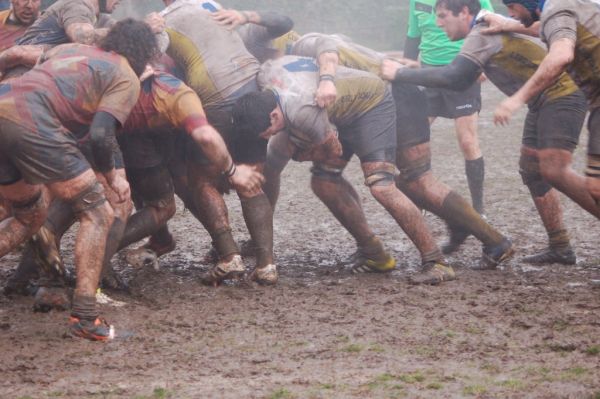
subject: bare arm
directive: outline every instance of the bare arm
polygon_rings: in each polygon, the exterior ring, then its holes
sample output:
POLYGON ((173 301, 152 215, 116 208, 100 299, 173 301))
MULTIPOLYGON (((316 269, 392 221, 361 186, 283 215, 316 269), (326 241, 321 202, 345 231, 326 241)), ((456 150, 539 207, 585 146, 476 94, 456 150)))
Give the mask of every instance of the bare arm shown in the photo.
POLYGON ((573 40, 566 38, 561 38, 552 43, 548 53, 536 71, 531 77, 517 92, 507 99, 502 102, 496 109, 494 119, 495 123, 505 125, 514 112, 524 104, 553 84, 560 75, 565 71, 567 67, 574 59, 575 44, 573 40))
POLYGON ((0 73, 3 73, 7 70, 18 65, 21 65, 29 67, 33 67, 37 62, 39 58, 44 52, 44 46, 38 45, 24 45, 22 46, 13 46, 0 53, 0 73))
POLYGON ((193 140, 202 150, 213 165, 223 172, 233 186, 237 189, 241 189, 246 192, 256 192, 260 189, 264 179, 263 175, 255 171, 252 167, 245 165, 235 165, 220 134, 210 125, 206 124, 195 129, 190 133, 193 140))
POLYGON ((492 34, 504 32, 511 32, 523 34, 536 37, 539 37, 540 22, 538 21, 534 22, 531 26, 527 27, 517 20, 493 13, 488 13, 482 18, 488 25, 488 27, 481 30, 482 33, 487 34, 492 34))
POLYGON ((95 29, 93 25, 88 23, 72 23, 66 27, 65 31, 70 40, 75 43, 79 43, 84 44, 91 45, 101 42, 99 41, 107 35, 108 29, 103 28, 101 29, 95 29))
POLYGON ((337 96, 337 92, 334 81, 339 61, 338 53, 331 51, 326 51, 318 55, 319 73, 319 83, 315 97, 317 104, 323 108, 328 106, 334 103, 337 96))

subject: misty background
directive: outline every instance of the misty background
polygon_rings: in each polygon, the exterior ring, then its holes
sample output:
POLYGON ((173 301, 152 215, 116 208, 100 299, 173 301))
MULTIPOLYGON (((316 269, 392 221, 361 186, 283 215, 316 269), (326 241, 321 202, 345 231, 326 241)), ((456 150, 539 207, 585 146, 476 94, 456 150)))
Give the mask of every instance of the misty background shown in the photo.
MULTIPOLYGON (((408 8, 409 0, 389 0, 367 1, 354 0, 336 1, 310 0, 301 1, 295 0, 228 0, 219 2, 225 7, 241 10, 271 10, 280 12, 292 18, 295 23, 294 29, 301 34, 312 32, 333 33, 343 33, 359 43, 377 50, 402 50, 406 34, 408 8)), ((114 14, 117 19, 125 16, 142 17, 149 12, 161 10, 164 6, 161 0, 123 0, 114 14)), ((506 9, 500 0, 492 0, 495 10, 505 14, 506 9)), ((53 0, 44 0, 45 5, 51 4, 53 0)))

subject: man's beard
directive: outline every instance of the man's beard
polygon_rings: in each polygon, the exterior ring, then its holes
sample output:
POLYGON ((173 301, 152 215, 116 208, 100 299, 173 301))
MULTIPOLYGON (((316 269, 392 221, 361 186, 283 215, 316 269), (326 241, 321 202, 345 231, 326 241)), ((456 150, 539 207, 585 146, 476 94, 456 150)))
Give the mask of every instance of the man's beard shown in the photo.
POLYGON ((529 17, 526 19, 521 21, 525 27, 529 27, 534 23, 540 20, 539 15, 535 11, 533 12, 529 11, 529 17))

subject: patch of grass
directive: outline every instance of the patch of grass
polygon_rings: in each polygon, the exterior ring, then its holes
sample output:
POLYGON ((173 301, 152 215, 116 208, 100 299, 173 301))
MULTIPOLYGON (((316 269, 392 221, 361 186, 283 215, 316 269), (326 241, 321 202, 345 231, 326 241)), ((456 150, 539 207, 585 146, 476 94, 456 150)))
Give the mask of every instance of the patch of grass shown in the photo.
POLYGON ((322 389, 328 390, 335 389, 336 385, 334 384, 329 383, 319 384, 319 388, 322 389))
POLYGON ((599 391, 595 393, 593 397, 595 399, 600 399, 600 391, 599 391))
POLYGON ((284 388, 280 388, 272 393, 272 394, 266 397, 269 399, 290 399, 294 398, 294 396, 291 392, 284 388))
POLYGON ((353 353, 357 353, 361 352, 364 348, 363 345, 357 344, 351 344, 349 345, 348 345, 343 348, 342 349, 343 352, 353 353))
POLYGON ((503 380, 496 383, 496 385, 498 385, 507 388, 511 390, 519 390, 523 388, 524 386, 523 382, 519 380, 515 379, 506 379, 508 380, 503 380))
POLYGON ((168 391, 168 390, 164 388, 158 387, 153 390, 152 397, 154 399, 165 399, 170 398, 172 397, 172 393, 168 391))
POLYGON ((407 383, 411 384, 417 382, 422 382, 426 379, 425 378, 420 372, 413 372, 415 373, 404 374, 399 376, 398 379, 399 379, 404 382, 407 383))
POLYGON ((481 368, 493 374, 497 374, 500 373, 501 370, 499 366, 491 363, 484 363, 481 368))
POLYGON ((570 368, 561 373, 561 378, 564 380, 569 380, 575 378, 581 377, 587 374, 588 372, 589 371, 585 368, 581 367, 573 367, 575 368, 570 368))
POLYGON ((60 391, 53 391, 55 392, 51 392, 46 395, 49 397, 60 397, 64 395, 64 393, 60 391))
POLYGON ((483 329, 476 326, 471 325, 467 327, 466 327, 464 331, 470 334, 476 335, 480 335, 483 334, 484 330, 483 329))
POLYGON ((350 341, 350 337, 347 335, 338 335, 340 336, 336 336, 336 341, 340 343, 346 343, 350 341))
POLYGON ((569 323, 563 320, 558 320, 553 323, 553 329, 556 331, 563 331, 569 327, 569 323))
POLYGON ((442 388, 444 386, 441 383, 437 382, 431 382, 425 387, 428 389, 434 390, 438 390, 442 388))
POLYGON ((381 353, 385 352, 385 350, 381 345, 377 344, 371 344, 368 349, 368 350, 372 352, 381 353))
POLYGON ((589 346, 585 351, 585 353, 591 356, 595 356, 599 354, 600 354, 600 345, 589 346))
POLYGON ((465 386, 463 389, 463 394, 468 395, 481 395, 486 393, 487 392, 487 388, 485 386, 481 385, 468 385, 470 386, 465 386))

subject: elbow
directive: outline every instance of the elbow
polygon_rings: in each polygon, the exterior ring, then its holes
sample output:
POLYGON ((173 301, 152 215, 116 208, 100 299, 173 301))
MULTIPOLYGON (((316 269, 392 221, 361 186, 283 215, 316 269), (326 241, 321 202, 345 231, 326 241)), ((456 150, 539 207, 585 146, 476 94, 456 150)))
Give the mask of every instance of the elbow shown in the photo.
POLYGON ((215 144, 217 137, 215 136, 219 134, 207 125, 200 127, 193 130, 191 134, 193 141, 203 149, 210 147, 215 144))

